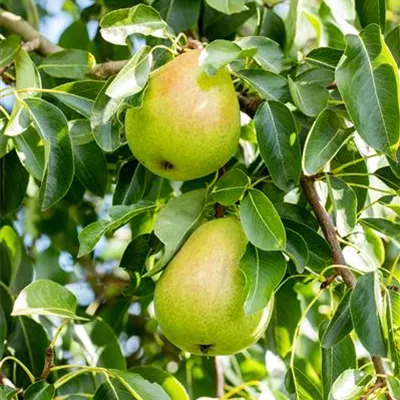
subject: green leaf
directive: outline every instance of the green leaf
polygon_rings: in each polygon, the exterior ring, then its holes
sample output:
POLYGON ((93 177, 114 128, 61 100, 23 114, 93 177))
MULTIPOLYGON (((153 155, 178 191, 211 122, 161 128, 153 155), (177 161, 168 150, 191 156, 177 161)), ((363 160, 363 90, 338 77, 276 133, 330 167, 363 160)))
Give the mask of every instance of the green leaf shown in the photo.
POLYGON ((390 393, 391 393, 394 398, 399 398, 400 396, 400 379, 393 376, 388 376, 388 380, 390 393))
POLYGON ((387 157, 387 159, 389 163, 389 165, 394 175, 398 178, 400 178, 400 146, 396 154, 396 158, 395 160, 391 160, 393 159, 387 157))
POLYGON ((247 193, 240 205, 240 217, 244 231, 247 237, 252 244, 262 250, 269 251, 284 250, 286 245, 286 234, 281 220, 276 210, 270 200, 261 191, 254 189, 250 189, 247 193))
POLYGON ((11 63, 14 59, 21 47, 21 39, 19 36, 12 34, 5 39, 0 41, 0 68, 1 68, 11 63))
POLYGON ((140 201, 139 203, 131 205, 120 205, 114 206, 109 209, 109 213, 111 218, 110 220, 100 220, 88 225, 80 232, 78 237, 80 244, 78 258, 91 252, 97 243, 103 235, 116 230, 130 221, 134 217, 142 213, 155 209, 154 203, 147 201, 140 201))
POLYGON ((40 181, 43 177, 45 169, 45 150, 43 141, 35 129, 31 127, 21 134, 13 138, 14 144, 20 161, 27 171, 36 179, 40 181))
POLYGON ((136 53, 119 73, 107 88, 106 95, 112 98, 117 99, 117 98, 130 96, 140 92, 144 88, 147 83, 152 63, 152 55, 150 46, 144 46, 136 53))
POLYGON ((302 162, 304 172, 309 175, 315 174, 325 166, 337 153, 343 145, 349 138, 353 131, 352 129, 348 129, 343 119, 335 112, 329 109, 324 109, 318 116, 308 133, 304 148, 302 162))
POLYGON ((16 102, 13 110, 4 132, 4 135, 12 137, 16 137, 21 134, 25 132, 31 125, 31 121, 29 113, 22 107, 21 108, 16 102))
POLYGON ((320 47, 310 51, 305 57, 305 60, 311 64, 316 65, 323 68, 329 69, 334 71, 341 58, 343 54, 343 51, 338 49, 327 47, 320 47))
POLYGON ((246 251, 239 263, 239 267, 243 272, 246 278, 244 309, 247 316, 266 307, 270 301, 276 288, 284 276, 286 271, 286 261, 281 252, 268 252, 260 250, 252 245, 248 244, 246 251))
MULTIPOLYGON (((84 50, 88 50, 90 46, 91 42, 88 33, 85 22, 81 20, 76 21, 71 23, 64 31, 61 35, 58 44, 62 47, 68 49, 70 48, 84 50), (76 39, 79 38, 79 40, 76 39)), ((69 7, 66 4, 65 8, 69 7)))
POLYGON ((328 187, 329 194, 336 220, 336 224, 339 235, 346 236, 354 230, 357 222, 357 198, 355 192, 342 180, 331 175, 328 175, 326 180, 328 187))
POLYGON ((76 309, 77 301, 74 295, 67 289, 58 283, 49 280, 41 279, 43 280, 38 280, 25 287, 20 293, 15 301, 12 313, 13 316, 28 315, 52 315, 64 318, 79 319, 84 319, 75 315, 76 309))
POLYGON ((153 8, 147 5, 139 4, 139 5, 129 8, 115 10, 108 13, 100 20, 101 34, 104 40, 117 45, 127 45, 126 40, 128 36, 136 33, 153 36, 159 38, 166 38, 169 36, 174 36, 173 33, 166 23, 166 22, 162 20, 159 13, 153 8))
POLYGON ((396 321, 398 314, 400 302, 400 293, 389 290, 386 294, 386 308, 388 337, 390 356, 390 358, 394 365, 393 371, 396 376, 398 376, 400 371, 400 338, 399 331, 400 325, 398 320, 396 321))
POLYGON ((306 241, 298 233, 293 230, 286 228, 286 252, 295 264, 296 270, 299 274, 303 273, 308 261, 309 256, 308 247, 306 241))
POLYGON ((266 37, 256 36, 247 36, 242 38, 236 42, 242 49, 252 49, 256 48, 257 52, 253 56, 253 58, 264 70, 273 72, 277 74, 281 73, 283 60, 284 55, 278 43, 266 37))
POLYGON ((87 118, 91 118, 94 100, 103 86, 105 82, 92 80, 81 80, 83 81, 69 82, 53 88, 50 94, 75 111, 87 118))
MULTIPOLYGON (((16 87, 19 91, 19 89, 37 88, 41 88, 41 79, 38 71, 35 64, 31 59, 26 51, 21 47, 16 56, 14 61, 16 74, 16 87)), ((23 99, 37 94, 34 90, 30 91, 27 91, 19 93, 19 97, 23 99)))
POLYGON ((137 366, 129 369, 129 371, 133 372, 138 374, 148 381, 159 384, 165 391, 169 395, 171 400, 189 400, 189 397, 183 385, 172 375, 158 368, 150 366, 137 366))
POLYGON ((289 109, 281 103, 273 101, 269 101, 262 104, 258 109, 254 119, 258 142, 261 155, 268 168, 274 183, 282 190, 287 191, 299 182, 301 171, 301 159, 300 148, 295 120, 289 109))
POLYGON ((337 378, 332 387, 328 399, 331 400, 352 400, 356 398, 360 398, 360 395, 365 392, 366 388, 370 384, 372 380, 372 376, 362 371, 357 370, 353 369, 348 369, 350 370, 345 371, 337 378))
POLYGON ((55 389, 53 385, 48 383, 44 380, 39 380, 28 387, 24 393, 24 399, 29 400, 49 400, 53 399, 55 393, 55 389))
POLYGON ((69 122, 69 135, 71 139, 74 158, 75 173, 80 182, 90 191, 94 194, 101 197, 104 196, 108 179, 107 163, 102 151, 94 140, 91 130, 90 122, 87 120, 75 120, 69 122))
POLYGON ((333 316, 328 325, 324 330, 323 334, 321 338, 321 344, 323 348, 331 348, 341 342, 345 337, 349 335, 353 328, 351 317, 350 308, 350 298, 352 291, 348 290, 341 300, 333 316))
POLYGON ((60 78, 79 79, 84 79, 87 73, 91 71, 94 67, 96 62, 94 56, 90 53, 86 51, 75 49, 69 49, 50 54, 43 59, 39 68, 44 70, 49 75, 60 78))
POLYGON ((69 189, 72 183, 74 173, 73 156, 71 142, 68 133, 68 123, 63 113, 55 106, 39 98, 30 98, 25 100, 32 118, 34 125, 45 141, 45 146, 49 146, 49 151, 46 152, 46 174, 40 190, 40 195, 42 206, 42 210, 46 210, 63 198, 69 189))
POLYGON ((257 51, 254 47, 247 49, 242 49, 239 45, 227 40, 215 40, 206 46, 206 47, 201 53, 199 59, 199 64, 206 74, 211 75, 215 75, 218 70, 235 60, 252 56, 257 51))
POLYGON ((385 31, 386 11, 385 0, 355 0, 355 4, 357 13, 362 27, 366 27, 371 24, 378 24, 383 32, 385 31))
POLYGON ((0 159, 0 180, 1 184, 0 191, 0 214, 3 218, 8 214, 18 209, 24 199, 27 186, 28 185, 29 175, 21 164, 15 151, 11 151, 0 159))
POLYGON ((197 22, 199 18, 201 0, 155 0, 151 6, 158 10, 161 16, 172 29, 176 32, 181 32, 194 26, 197 22))
POLYGON ((390 239, 400 244, 400 224, 392 221, 380 218, 363 218, 359 220, 363 224, 381 233, 386 236, 390 239))
POLYGON ((149 276, 153 275, 161 270, 171 259, 180 248, 189 236, 200 224, 205 206, 206 198, 206 192, 203 188, 198 190, 190 191, 170 200, 167 204, 160 212, 157 217, 154 230, 155 234, 165 246, 164 253, 153 269, 149 271, 149 276))
POLYGON ((381 151, 394 158, 397 148, 400 133, 399 88, 397 66, 390 52, 385 43, 378 26, 374 24, 364 29, 359 36, 347 35, 347 45, 345 53, 336 71, 336 79, 338 87, 354 125, 357 131, 364 140, 376 150, 381 151))
POLYGON ((217 182, 214 187, 212 191, 212 197, 214 201, 221 204, 226 206, 230 206, 236 203, 243 195, 250 184, 250 179, 242 170, 238 169, 234 169, 225 173, 217 182))
POLYGON ((375 272, 371 272, 358 278, 356 285, 351 295, 350 302, 350 308, 354 329, 360 341, 370 354, 374 356, 386 357, 386 349, 380 316, 381 314, 381 301, 378 276, 375 272))
POLYGON ((299 234, 306 242, 308 247, 309 253, 307 264, 308 267, 315 271, 320 271, 326 267, 332 264, 332 253, 331 248, 327 241, 320 235, 316 231, 301 223, 291 220, 287 219, 283 219, 283 221, 285 228, 289 228, 299 234))
MULTIPOLYGON (((35 376, 40 376, 43 369, 45 358, 45 352, 49 344, 49 340, 43 327, 32 319, 27 317, 18 317, 13 319, 12 331, 9 334, 7 341, 7 346, 13 351, 13 355, 25 364, 35 376)), ((23 374, 23 382, 26 382, 26 378, 23 374)))
POLYGON ((400 178, 396 176, 394 172, 392 167, 393 163, 390 167, 388 166, 380 168, 374 172, 374 176, 375 175, 381 180, 389 187, 393 189, 400 194, 400 178))
POLYGON ((284 47, 285 49, 285 53, 288 54, 291 50, 294 44, 297 30, 298 26, 298 16, 300 13, 299 7, 300 8, 298 0, 290 0, 289 5, 289 10, 284 20, 285 32, 285 43, 284 47))
POLYGON ((94 103, 91 116, 91 125, 94 132, 94 137, 99 146, 105 151, 110 152, 114 151, 120 146, 119 127, 117 127, 112 123, 112 119, 120 105, 122 104, 123 98, 111 99, 106 93, 108 87, 112 84, 114 77, 111 77, 102 88, 99 92, 94 103))
POLYGON ((304 207, 297 204, 288 203, 284 202, 277 203, 273 203, 280 216, 283 218, 297 222, 306 226, 316 231, 319 229, 319 224, 317 220, 313 214, 309 210, 304 207))
POLYGON ((327 105, 329 97, 329 91, 322 86, 314 83, 303 82, 299 81, 294 81, 288 76, 289 89, 295 105, 302 113, 308 116, 312 117, 316 117, 327 105))
POLYGON ((398 25, 392 29, 385 37, 385 41, 391 52, 398 66, 400 66, 400 54, 398 50, 400 45, 400 25, 398 25))
MULTIPOLYGON (((0 306, 0 359, 2 359, 4 354, 6 340, 8 332, 7 320, 4 309, 0 306)), ((2 262, 2 268, 4 268, 4 264, 2 262)), ((1 391, 0 393, 0 399, 1 397, 1 391)))
POLYGON ((255 90, 256 90, 261 97, 266 100, 272 100, 277 101, 286 102, 290 99, 290 95, 287 80, 282 76, 269 71, 265 71, 261 69, 245 69, 238 72, 237 71, 237 75, 245 81, 255 90))
POLYGON ((148 381, 139 375, 135 373, 112 369, 109 371, 111 371, 116 378, 132 395, 136 396, 136 398, 146 400, 170 400, 170 398, 162 387, 157 383, 152 383, 148 381))
POLYGON ((323 398, 319 388, 317 388, 307 375, 299 369, 295 367, 289 371, 289 373, 293 381, 294 388, 294 392, 296 395, 298 400, 322 400, 323 398))
MULTIPOLYGON (((348 369, 357 368, 357 360, 355 346, 350 336, 347 336, 339 343, 329 348, 322 348, 322 379, 324 398, 328 398, 329 392, 333 384, 342 373, 348 369)), ((325 333, 328 322, 324 321, 325 322, 319 326, 319 336, 321 337, 325 333)))
POLYGON ((327 69, 320 67, 312 67, 302 72, 296 76, 296 81, 310 84, 314 84, 325 87, 331 84, 334 80, 334 74, 335 76, 334 70, 327 69))
POLYGON ((206 0, 209 5, 213 8, 223 13, 228 15, 241 12, 247 10, 248 8, 245 4, 246 0, 206 0))

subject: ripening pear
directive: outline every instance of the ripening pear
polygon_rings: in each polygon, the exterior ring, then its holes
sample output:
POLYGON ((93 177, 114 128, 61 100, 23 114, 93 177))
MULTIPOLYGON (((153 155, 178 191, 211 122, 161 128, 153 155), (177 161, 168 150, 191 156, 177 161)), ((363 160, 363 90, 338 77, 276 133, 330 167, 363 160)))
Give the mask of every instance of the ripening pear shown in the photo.
POLYGON ((257 341, 266 329, 272 310, 272 302, 264 309, 248 315, 244 313, 245 277, 239 266, 239 262, 246 249, 247 241, 240 223, 237 219, 230 217, 210 221, 203 224, 193 233, 167 267, 156 285, 154 301, 155 313, 162 332, 174 345, 188 352, 199 355, 230 355, 243 350, 257 341))
POLYGON ((134 155, 144 166, 157 175, 174 180, 189 180, 208 175, 223 166, 233 155, 237 148, 240 131, 240 111, 237 98, 231 78, 226 68, 222 68, 213 76, 208 76, 199 67, 200 50, 192 50, 181 55, 154 71, 150 76, 141 107, 128 109, 125 121, 126 134, 129 145, 134 155))

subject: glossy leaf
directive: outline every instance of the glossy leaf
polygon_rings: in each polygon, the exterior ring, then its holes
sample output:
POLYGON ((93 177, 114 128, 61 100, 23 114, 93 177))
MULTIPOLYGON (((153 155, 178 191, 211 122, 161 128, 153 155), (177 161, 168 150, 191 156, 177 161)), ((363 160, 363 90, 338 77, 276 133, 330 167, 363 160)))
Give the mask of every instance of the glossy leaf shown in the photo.
POLYGON ((221 204, 226 206, 230 206, 236 203, 243 195, 250 184, 250 179, 243 171, 238 169, 234 169, 227 172, 217 181, 212 191, 212 197, 214 201, 221 204))
POLYGON ((144 46, 138 51, 117 75, 105 91, 106 95, 116 100, 117 98, 131 96, 140 92, 144 88, 147 83, 152 63, 152 55, 150 51, 152 49, 148 46, 144 46))
POLYGON ((393 172, 394 166, 394 161, 389 168, 389 166, 388 166, 380 168, 374 172, 375 177, 376 176, 381 180, 389 187, 393 189, 399 193, 400 195, 400 178, 393 172))
POLYGON ((386 295, 386 307, 388 338, 390 357, 394 365, 393 371, 395 375, 398 375, 400 371, 400 340, 399 327, 400 329, 399 318, 400 294, 396 292, 390 290, 386 295))
POLYGON ((95 65, 96 62, 94 56, 90 53, 86 51, 75 49, 69 49, 47 55, 43 60, 39 68, 44 70, 48 74, 55 77, 74 79, 84 79, 87 73, 91 71, 95 65))
POLYGON ((289 10, 284 20, 285 32, 285 53, 289 53, 293 46, 295 39, 298 26, 298 15, 300 14, 299 7, 299 0, 290 0, 289 5, 289 10))
POLYGON ((348 369, 350 370, 345 371, 337 378, 332 387, 330 391, 328 399, 331 400, 352 400, 355 398, 359 398, 361 394, 365 392, 367 387, 371 382, 373 378, 368 374, 363 371, 352 369, 348 369))
POLYGON ((309 255, 308 247, 306 241, 296 231, 286 228, 286 252, 292 260, 296 266, 296 270, 299 274, 303 273, 308 261, 309 255))
POLYGON ((304 148, 302 161, 304 172, 309 175, 315 174, 319 171, 332 159, 352 133, 352 129, 347 129, 343 119, 336 113, 329 109, 324 109, 318 116, 308 133, 304 148))
POLYGON ((199 62, 200 67, 209 75, 215 75, 218 70, 235 60, 252 56, 257 50, 256 48, 242 49, 238 44, 225 40, 216 40, 206 46, 200 55, 199 62))
POLYGON ((281 220, 271 201, 261 192, 255 189, 251 189, 247 193, 240 205, 240 215, 243 228, 247 237, 252 244, 262 250, 269 251, 280 250, 284 250, 286 243, 286 234, 281 220))
POLYGON ((354 125, 357 131, 364 140, 376 150, 384 152, 393 158, 397 149, 400 131, 399 89, 397 66, 390 52, 385 43, 377 25, 373 24, 363 30, 359 36, 347 35, 347 44, 345 55, 336 69, 336 79, 338 87, 354 125))
POLYGON ((317 387, 315 385, 305 373, 296 367, 295 367, 288 372, 290 375, 293 383, 294 391, 297 399, 302 400, 322 400, 323 398, 320 389, 317 387))
POLYGON ((260 69, 245 69, 238 72, 238 76, 248 83, 253 89, 257 91, 260 96, 261 97, 266 100, 271 100, 285 102, 289 100, 290 96, 287 80, 282 76, 269 71, 267 71, 260 69))
POLYGON ((269 101, 262 104, 257 111, 254 120, 260 152, 262 157, 268 168, 274 183, 282 190, 287 191, 299 182, 301 171, 301 161, 300 148, 296 125, 292 114, 286 106, 281 103, 273 101, 269 101))
POLYGON ((150 271, 150 276, 161 270, 171 259, 187 239, 192 232, 199 226, 205 206, 206 198, 206 194, 205 190, 201 189, 185 193, 177 197, 170 200, 167 204, 160 212, 157 217, 154 230, 155 234, 165 246, 164 253, 154 268, 150 271))
POLYGON ((1 68, 9 64, 13 61, 21 46, 21 40, 19 36, 13 34, 0 41, 0 68, 1 68))
POLYGON ((336 219, 336 224, 338 232, 341 236, 345 236, 351 233, 355 228, 357 221, 357 199, 356 195, 349 185, 340 179, 333 176, 328 176, 327 180, 329 195, 333 208, 336 219))
POLYGON ((319 229, 319 224, 317 220, 313 214, 307 209, 301 205, 283 202, 275 203, 273 204, 281 217, 290 220, 300 223, 316 231, 319 229))
POLYGON ((94 194, 100 196, 104 196, 105 191, 107 184, 107 163, 102 151, 94 140, 91 129, 90 122, 87 120, 74 120, 69 122, 69 135, 71 139, 74 158, 75 173, 80 182, 90 191, 94 194))
POLYGON ((80 232, 78 237, 80 244, 78 258, 91 252, 97 243, 104 234, 114 231, 129 222, 134 217, 140 214, 154 209, 155 205, 151 202, 147 201, 143 201, 132 205, 119 205, 111 207, 109 210, 110 220, 100 220, 88 225, 80 232))
POLYGON ((247 8, 245 5, 246 0, 206 0, 209 5, 213 8, 221 12, 229 15, 235 13, 239 13, 239 12, 247 10, 247 8))
POLYGON ((323 68, 329 69, 334 71, 341 58, 343 54, 343 51, 334 48, 324 47, 320 47, 310 51, 305 57, 305 60, 311 64, 313 64, 323 68))
POLYGON ((28 387, 24 393, 24 399, 31 400, 49 400, 53 399, 55 393, 55 389, 53 385, 48 383, 44 380, 39 380, 28 387))
POLYGON ((351 295, 350 302, 350 308, 354 329, 360 341, 372 356, 386 357, 386 347, 383 334, 382 325, 380 317, 381 313, 381 301, 379 289, 379 282, 377 274, 374 271, 358 278, 356 285, 351 295))
POLYGON ((392 29, 385 37, 385 41, 391 52, 398 66, 400 66, 400 55, 398 49, 400 45, 400 25, 398 25, 392 29))
POLYGON ((34 125, 50 149, 46 157, 46 174, 42 183, 40 191, 42 210, 46 210, 63 198, 72 184, 74 172, 73 157, 71 142, 68 133, 68 123, 63 113, 55 106, 39 98, 30 98, 25 100, 32 118, 34 125))
POLYGON ((339 343, 352 331, 353 327, 351 318, 350 307, 350 298, 352 291, 348 290, 341 300, 332 318, 326 328, 325 328, 321 338, 321 343, 322 347, 327 348, 331 348, 339 343))
POLYGON ((109 42, 118 45, 126 45, 126 38, 130 35, 137 33, 153 36, 159 38, 166 38, 168 34, 173 36, 172 32, 164 20, 162 20, 158 12, 153 8, 147 5, 141 4, 130 8, 124 8, 112 11, 108 13, 100 20, 101 34, 104 39, 109 42))
POLYGON ((400 224, 386 219, 378 218, 364 218, 359 221, 363 224, 379 232, 398 243, 400 243, 400 224))
POLYGON ((385 0, 355 0, 355 4, 357 13, 362 27, 366 27, 370 24, 379 24, 381 29, 384 33, 385 28, 386 12, 385 0))
POLYGON ((284 276, 286 271, 286 261, 281 252, 268 252, 260 250, 252 245, 248 244, 246 251, 239 263, 239 267, 243 272, 246 278, 245 299, 244 308, 246 315, 259 311, 266 307, 271 299, 274 291, 284 276))

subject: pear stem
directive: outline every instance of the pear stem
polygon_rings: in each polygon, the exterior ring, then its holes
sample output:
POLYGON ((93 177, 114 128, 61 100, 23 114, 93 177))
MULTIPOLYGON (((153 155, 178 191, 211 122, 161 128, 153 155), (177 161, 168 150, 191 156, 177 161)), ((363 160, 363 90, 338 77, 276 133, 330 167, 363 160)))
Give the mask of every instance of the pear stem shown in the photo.
POLYGON ((223 398, 224 394, 224 383, 225 385, 224 378, 223 370, 220 359, 217 355, 214 360, 215 366, 216 386, 216 397, 219 399, 223 398))

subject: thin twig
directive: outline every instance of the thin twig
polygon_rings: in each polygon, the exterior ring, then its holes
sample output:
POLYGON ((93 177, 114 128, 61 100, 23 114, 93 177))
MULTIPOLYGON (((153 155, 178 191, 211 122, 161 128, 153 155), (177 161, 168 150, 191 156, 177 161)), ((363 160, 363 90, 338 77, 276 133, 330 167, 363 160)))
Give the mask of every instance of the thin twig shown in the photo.
POLYGON ((216 386, 216 395, 219 399, 223 398, 224 394, 224 376, 220 358, 217 355, 214 360, 215 366, 216 386))

